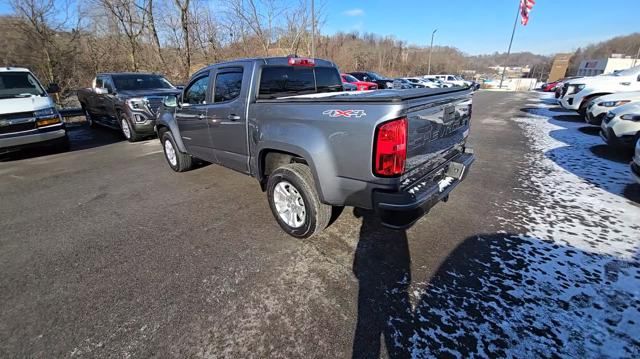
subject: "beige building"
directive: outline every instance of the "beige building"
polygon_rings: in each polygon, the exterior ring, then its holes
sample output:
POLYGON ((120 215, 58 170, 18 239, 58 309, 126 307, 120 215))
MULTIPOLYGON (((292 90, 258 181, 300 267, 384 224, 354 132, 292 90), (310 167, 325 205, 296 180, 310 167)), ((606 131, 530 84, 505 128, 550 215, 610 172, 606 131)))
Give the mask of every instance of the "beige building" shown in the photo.
POLYGON ((602 74, 606 74, 640 65, 640 60, 632 58, 631 56, 626 56, 619 54, 612 54, 611 58, 602 59, 583 60, 581 63, 577 73, 578 76, 594 76, 602 74))
POLYGON ((566 73, 572 54, 557 54, 554 58, 548 78, 546 82, 553 82, 561 79, 566 77, 566 73))

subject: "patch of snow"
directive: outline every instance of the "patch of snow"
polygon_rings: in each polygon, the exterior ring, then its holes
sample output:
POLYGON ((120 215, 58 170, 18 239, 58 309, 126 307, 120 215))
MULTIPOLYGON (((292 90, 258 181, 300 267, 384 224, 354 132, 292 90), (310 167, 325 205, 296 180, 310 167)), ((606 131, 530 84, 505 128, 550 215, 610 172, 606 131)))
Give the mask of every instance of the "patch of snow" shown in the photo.
POLYGON ((515 119, 528 138, 531 151, 522 159, 518 190, 525 199, 498 204, 511 214, 506 218, 500 218, 501 228, 517 228, 519 233, 509 233, 501 229, 497 234, 479 235, 473 242, 473 248, 462 252, 463 258, 443 267, 428 282, 412 283, 411 292, 417 301, 413 315, 414 321, 405 335, 394 338, 403 341, 407 354, 414 358, 446 356, 460 357, 533 357, 640 358, 640 206, 623 197, 625 187, 633 184, 627 164, 604 159, 594 153, 593 148, 603 144, 599 137, 578 130, 587 124, 566 118, 567 113, 551 111, 553 98, 541 96, 528 101, 527 115, 515 119))

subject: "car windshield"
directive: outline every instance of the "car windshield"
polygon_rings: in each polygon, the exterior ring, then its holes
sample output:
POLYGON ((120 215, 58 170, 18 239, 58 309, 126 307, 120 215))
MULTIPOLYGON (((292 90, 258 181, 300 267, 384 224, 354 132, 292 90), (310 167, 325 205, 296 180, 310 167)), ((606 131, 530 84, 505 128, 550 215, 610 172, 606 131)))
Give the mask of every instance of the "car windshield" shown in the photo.
POLYGON ((343 75, 343 79, 347 82, 352 83, 360 81, 352 75, 343 75))
POLYGON ((0 99, 25 97, 36 96, 45 96, 46 92, 31 73, 27 72, 0 72, 0 99))
POLYGON ((369 72, 368 74, 371 79, 378 81, 383 80, 387 80, 387 78, 378 74, 374 72, 369 72))
POLYGON ((631 68, 614 73, 613 76, 634 76, 640 74, 640 66, 636 66, 631 68))
POLYGON ((137 90, 160 89, 174 89, 175 87, 165 78, 159 75, 130 74, 124 75, 112 75, 115 87, 118 91, 137 90))

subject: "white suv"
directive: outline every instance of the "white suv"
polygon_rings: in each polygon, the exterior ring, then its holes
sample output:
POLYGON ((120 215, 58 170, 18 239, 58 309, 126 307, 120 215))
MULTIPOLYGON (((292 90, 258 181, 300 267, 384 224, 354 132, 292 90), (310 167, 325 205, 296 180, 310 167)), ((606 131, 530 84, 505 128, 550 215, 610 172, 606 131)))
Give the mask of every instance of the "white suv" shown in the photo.
POLYGON ((633 147, 640 137, 640 103, 636 102, 620 106, 608 112, 608 113, 602 122, 600 135, 610 145, 621 147, 633 147))
POLYGON ((622 92, 598 97, 588 103, 585 119, 587 123, 594 125, 600 126, 603 119, 609 111, 616 107, 624 105, 628 103, 640 101, 640 91, 633 91, 631 92, 622 92))
POLYGON ((61 117, 48 93, 59 91, 58 85, 52 84, 46 90, 29 70, 24 68, 2 67, 0 71, 0 153, 8 152, 33 145, 54 145, 63 149, 67 148, 69 144, 65 127, 61 117))
POLYGON ((586 110, 590 101, 598 97, 619 92, 640 91, 640 65, 632 68, 609 75, 603 75, 591 77, 585 77, 568 81, 564 83, 560 103, 563 108, 578 111, 581 115, 586 115, 586 110))
POLYGON ((455 75, 446 74, 444 75, 427 75, 423 77, 428 78, 434 78, 443 82, 452 84, 455 86, 463 86, 461 87, 470 86, 471 82, 463 79, 459 76, 455 75))

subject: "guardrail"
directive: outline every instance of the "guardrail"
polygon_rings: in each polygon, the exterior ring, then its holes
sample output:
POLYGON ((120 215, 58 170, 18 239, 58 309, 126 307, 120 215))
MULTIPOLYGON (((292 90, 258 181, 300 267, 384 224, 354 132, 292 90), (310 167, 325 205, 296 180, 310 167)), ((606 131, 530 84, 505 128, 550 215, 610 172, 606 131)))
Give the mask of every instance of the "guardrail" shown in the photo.
POLYGON ((82 108, 67 108, 65 109, 59 109, 59 111, 60 115, 64 118, 70 117, 83 116, 84 114, 82 108))

